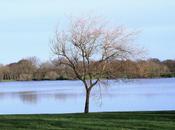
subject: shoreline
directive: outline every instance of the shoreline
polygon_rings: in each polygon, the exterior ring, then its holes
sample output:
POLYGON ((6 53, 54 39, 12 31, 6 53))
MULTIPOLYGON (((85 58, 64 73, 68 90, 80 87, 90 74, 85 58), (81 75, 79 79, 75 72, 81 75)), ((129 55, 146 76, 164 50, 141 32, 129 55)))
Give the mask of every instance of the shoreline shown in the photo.
MULTIPOLYGON (((59 80, 0 80, 0 83, 7 82, 34 82, 37 81, 35 82, 48 81, 80 81, 77 79, 60 79, 62 80, 57 79, 59 80)), ((145 80, 149 79, 147 80, 154 79, 174 79, 175 77, 156 77, 152 78, 125 78, 111 79, 103 79, 106 80, 117 80, 115 81, 120 80, 145 80)))
MULTIPOLYGON (((144 110, 142 111, 107 111, 91 112, 87 113, 90 114, 104 114, 102 113, 107 114, 115 113, 122 114, 127 113, 129 114, 134 113, 132 114, 136 113, 134 114, 143 113, 175 113, 175 110, 144 110)), ((42 113, 26 114, 6 114, 0 113, 0 117, 3 116, 35 116, 44 115, 42 116, 47 115, 55 115, 59 116, 64 115, 82 115, 85 113, 81 112, 76 112, 74 113, 42 113)))

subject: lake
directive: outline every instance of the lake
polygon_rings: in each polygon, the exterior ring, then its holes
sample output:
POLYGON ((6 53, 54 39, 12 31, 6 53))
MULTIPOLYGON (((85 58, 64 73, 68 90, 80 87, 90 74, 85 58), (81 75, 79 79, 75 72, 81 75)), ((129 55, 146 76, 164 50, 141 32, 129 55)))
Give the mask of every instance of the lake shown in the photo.
MULTIPOLYGON (((46 114, 61 113, 72 113, 83 112, 84 108, 85 92, 83 85, 80 81, 31 81, 27 82, 0 82, 0 114, 41 114, 48 113, 46 114)), ((101 87, 97 86, 95 90, 94 88, 91 95, 90 110, 91 112, 114 111, 141 111, 164 110, 175 110, 175 78, 168 78, 164 79, 146 79, 124 80, 119 80, 115 81, 111 80, 109 82, 110 86, 103 87, 103 84, 101 87)))

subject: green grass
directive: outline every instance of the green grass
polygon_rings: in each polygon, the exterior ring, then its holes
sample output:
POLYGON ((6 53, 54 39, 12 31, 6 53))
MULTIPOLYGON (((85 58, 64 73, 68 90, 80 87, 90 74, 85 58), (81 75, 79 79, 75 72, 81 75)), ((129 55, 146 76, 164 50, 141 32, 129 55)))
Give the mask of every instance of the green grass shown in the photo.
POLYGON ((0 82, 13 82, 17 80, 15 80, 0 80, 0 82))
POLYGON ((0 116, 0 130, 175 130, 175 112, 168 111, 170 112, 134 112, 114 113, 101 113, 79 114, 71 114, 51 115, 4 115, 0 116))

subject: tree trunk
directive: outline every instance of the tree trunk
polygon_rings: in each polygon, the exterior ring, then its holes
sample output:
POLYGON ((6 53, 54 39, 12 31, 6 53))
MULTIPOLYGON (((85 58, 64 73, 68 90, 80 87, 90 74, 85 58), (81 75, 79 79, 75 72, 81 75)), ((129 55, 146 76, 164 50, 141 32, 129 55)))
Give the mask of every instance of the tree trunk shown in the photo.
POLYGON ((87 113, 85 114, 89 113, 89 106, 90 94, 90 90, 86 90, 86 94, 85 105, 84 113, 87 113))

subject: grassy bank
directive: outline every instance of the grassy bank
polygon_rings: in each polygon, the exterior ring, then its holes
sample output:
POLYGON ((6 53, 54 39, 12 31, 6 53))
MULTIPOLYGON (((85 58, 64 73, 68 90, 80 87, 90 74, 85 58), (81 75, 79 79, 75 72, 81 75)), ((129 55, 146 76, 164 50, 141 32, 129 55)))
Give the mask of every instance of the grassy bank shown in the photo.
POLYGON ((152 130, 174 130, 175 128, 175 112, 132 112, 130 113, 93 113, 85 115, 86 114, 75 114, 53 115, 6 115, 0 116, 0 130, 129 130, 133 129, 152 130))
POLYGON ((13 82, 17 80, 15 80, 0 80, 0 82, 13 82))

